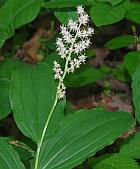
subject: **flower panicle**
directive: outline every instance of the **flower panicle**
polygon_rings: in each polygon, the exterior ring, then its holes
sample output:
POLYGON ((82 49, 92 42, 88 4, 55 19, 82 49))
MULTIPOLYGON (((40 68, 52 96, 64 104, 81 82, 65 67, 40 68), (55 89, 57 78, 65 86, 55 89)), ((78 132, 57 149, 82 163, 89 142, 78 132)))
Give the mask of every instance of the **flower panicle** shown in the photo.
POLYGON ((94 29, 88 26, 89 18, 88 14, 87 14, 82 6, 78 6, 77 9, 77 11, 78 19, 75 21, 71 19, 69 19, 67 26, 63 25, 60 26, 60 33, 61 37, 58 37, 56 41, 56 45, 58 54, 61 58, 65 60, 65 66, 64 70, 63 70, 61 65, 58 62, 54 61, 54 69, 53 67, 54 73, 54 78, 58 80, 59 82, 57 89, 57 95, 58 99, 62 99, 65 95, 65 92, 66 88, 63 82, 64 79, 66 74, 68 73, 72 73, 77 69, 83 64, 85 64, 87 57, 84 52, 85 52, 85 50, 89 48, 91 43, 90 41, 90 37, 94 34, 94 29))

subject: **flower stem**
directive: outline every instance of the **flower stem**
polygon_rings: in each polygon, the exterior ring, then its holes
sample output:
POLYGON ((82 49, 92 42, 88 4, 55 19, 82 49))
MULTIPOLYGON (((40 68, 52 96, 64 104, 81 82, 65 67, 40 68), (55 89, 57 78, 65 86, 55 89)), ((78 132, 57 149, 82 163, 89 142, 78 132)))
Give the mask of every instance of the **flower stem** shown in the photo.
POLYGON ((37 169, 38 168, 38 164, 40 152, 41 148, 45 135, 46 132, 50 121, 52 116, 57 104, 58 100, 57 96, 56 98, 53 105, 48 117, 43 131, 41 139, 38 145, 37 150, 36 156, 35 165, 34 169, 37 169))
MULTIPOLYGON (((41 148, 46 132, 48 128, 49 123, 56 107, 59 99, 57 96, 57 95, 56 93, 56 97, 53 105, 50 112, 45 125, 43 131, 40 141, 37 146, 37 150, 35 162, 35 166, 34 169, 38 169, 39 156, 40 154, 41 148)), ((68 71, 68 65, 71 57, 72 51, 73 53, 73 49, 77 36, 77 32, 74 38, 73 43, 71 45, 69 54, 66 60, 64 71, 64 73, 62 77, 62 79, 63 80, 59 81, 58 85, 58 89, 61 85, 61 84, 63 81, 68 71)), ((80 25, 79 26, 80 28, 80 25)))
MULTIPOLYGON (((35 160, 35 165, 34 169, 38 169, 38 165, 40 152, 41 148, 45 135, 46 132, 50 121, 54 111, 58 102, 58 99, 57 94, 53 105, 48 117, 44 128, 43 131, 41 139, 37 147, 36 159, 35 160)), ((64 72, 62 79, 64 80, 65 77, 67 72, 68 67, 68 63, 69 61, 67 58, 66 62, 64 72)), ((61 81, 59 81, 58 87, 61 85, 61 81)), ((69 58, 70 56, 72 54, 69 54, 69 58)))

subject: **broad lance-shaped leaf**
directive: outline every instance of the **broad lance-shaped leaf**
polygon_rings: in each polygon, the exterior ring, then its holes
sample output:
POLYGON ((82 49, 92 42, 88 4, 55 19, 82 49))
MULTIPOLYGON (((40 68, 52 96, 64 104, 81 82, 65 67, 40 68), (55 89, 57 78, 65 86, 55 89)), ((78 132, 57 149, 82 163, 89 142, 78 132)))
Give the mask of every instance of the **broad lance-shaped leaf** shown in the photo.
POLYGON ((90 6, 95 4, 96 2, 96 0, 90 0, 92 1, 86 0, 51 0, 49 1, 44 3, 44 7, 49 8, 63 8, 72 7, 76 7, 80 5, 86 6, 90 6))
POLYGON ((0 168, 3 169, 25 169, 25 168, 21 161, 20 160, 18 153, 16 152, 8 142, 9 141, 5 138, 0 138, 0 168))
POLYGON ((140 24, 140 3, 138 2, 134 2, 132 3, 131 3, 128 9, 125 17, 130 20, 139 24, 140 24))
POLYGON ((126 47, 131 44, 135 44, 135 39, 133 35, 124 35, 122 36, 118 36, 112 39, 105 44, 105 46, 109 49, 113 49, 111 50, 118 49, 124 47, 126 47))
POLYGON ((74 20, 77 20, 77 15, 76 11, 65 10, 63 11, 58 11, 54 13, 55 15, 59 21, 66 25, 67 23, 68 25, 68 18, 70 18, 74 20))
MULTIPOLYGON (((54 78, 53 72, 52 68, 48 65, 43 63, 31 68, 29 68, 16 70, 12 75, 11 79, 10 94, 10 101, 14 116, 16 122, 21 131, 27 136, 31 138, 37 143, 40 141, 44 127, 55 99, 56 95, 56 90, 57 84, 54 78)), ((58 125, 59 120, 63 117, 63 115, 64 101, 60 101, 56 108, 54 113, 49 124, 47 131, 47 136, 52 136, 56 131, 59 126, 58 125)))
POLYGON ((132 76, 132 87, 133 97, 133 101, 135 108, 136 117, 139 123, 140 123, 140 64, 138 64, 132 76))
POLYGON ((120 149, 120 153, 135 159, 140 159, 140 131, 137 131, 135 134, 125 140, 122 145, 120 149))
POLYGON ((1 0, 0 3, 0 8, 3 6, 6 1, 7 0, 1 0))
POLYGON ((129 157, 124 155, 115 153, 116 154, 107 154, 100 157, 94 160, 93 163, 91 160, 92 165, 91 163, 91 167, 93 167, 93 169, 140 169, 140 167, 139 167, 137 162, 129 157))
POLYGON ((21 60, 10 58, 6 58, 2 61, 0 61, 0 78, 5 78, 10 79, 11 77, 12 72, 17 69, 21 68, 25 68, 30 66, 30 64, 27 64, 21 61, 21 60))
POLYGON ((12 71, 18 68, 22 68, 29 67, 29 65, 24 63, 19 60, 11 59, 12 58, 8 58, 4 59, 4 60, 0 62, 0 119, 5 118, 11 111, 9 101, 9 95, 10 79, 12 71))
POLYGON ((107 75, 108 74, 104 72, 100 69, 97 69, 87 64, 86 64, 82 66, 77 70, 76 70, 74 74, 68 74, 65 79, 64 82, 67 87, 81 87, 91 83, 97 82, 95 81, 105 78, 107 75))
POLYGON ((14 35, 14 30, 19 27, 23 25, 32 21, 37 15, 43 2, 43 0, 23 0, 25 1, 19 0, 7 0, 4 5, 0 8, 0 48, 1 48, 5 41, 5 40, 14 35))
POLYGON ((72 115, 66 116, 63 121, 60 128, 59 132, 54 137, 49 139, 42 145, 40 154, 39 159, 38 169, 70 169, 76 166, 89 157, 94 155, 98 151, 108 145, 112 144, 116 138, 117 138, 126 131, 132 128, 134 125, 132 117, 129 113, 123 112, 108 112, 101 108, 86 110, 81 110, 72 115))
POLYGON ((125 14, 125 10, 122 5, 114 6, 114 7, 106 3, 98 3, 94 5, 93 5, 90 11, 90 15, 92 19, 96 26, 100 26, 112 24, 117 22, 123 19, 123 18, 125 14))
POLYGON ((138 51, 135 51, 127 53, 124 57, 124 63, 130 75, 132 76, 135 71, 135 70, 137 66, 140 62, 140 52, 138 51))
POLYGON ((114 6, 122 2, 124 0, 97 0, 97 2, 106 2, 110 3, 114 6))
POLYGON ((0 119, 4 118, 9 114, 11 110, 10 111, 9 98, 9 79, 5 78, 0 78, 0 119))

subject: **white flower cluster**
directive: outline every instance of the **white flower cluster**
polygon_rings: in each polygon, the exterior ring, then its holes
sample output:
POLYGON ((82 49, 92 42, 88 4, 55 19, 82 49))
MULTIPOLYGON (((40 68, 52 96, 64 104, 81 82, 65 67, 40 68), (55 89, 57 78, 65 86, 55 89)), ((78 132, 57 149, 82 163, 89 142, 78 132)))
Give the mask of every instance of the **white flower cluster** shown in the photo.
POLYGON ((55 61, 54 62, 54 68, 53 69, 55 73, 54 78, 57 79, 61 80, 63 73, 62 68, 61 70, 61 65, 55 61))
POLYGON ((85 63, 87 57, 84 53, 87 48, 89 48, 90 44, 91 44, 90 39, 90 38, 94 32, 94 29, 88 26, 89 17, 87 13, 85 12, 83 7, 82 6, 78 6, 77 8, 78 20, 76 21, 71 20, 73 19, 69 19, 68 24, 67 26, 62 25, 60 28, 61 30, 61 34, 62 38, 57 38, 56 43, 58 53, 62 59, 66 59, 64 60, 66 61, 64 70, 62 70, 61 65, 55 61, 54 62, 54 78, 59 80, 59 83, 57 89, 57 95, 58 99, 60 99, 64 97, 66 88, 63 82, 64 78, 65 78, 66 74, 71 72, 73 73, 76 69, 80 67, 80 65, 85 63), (75 57, 73 59, 72 55, 73 53, 75 57))

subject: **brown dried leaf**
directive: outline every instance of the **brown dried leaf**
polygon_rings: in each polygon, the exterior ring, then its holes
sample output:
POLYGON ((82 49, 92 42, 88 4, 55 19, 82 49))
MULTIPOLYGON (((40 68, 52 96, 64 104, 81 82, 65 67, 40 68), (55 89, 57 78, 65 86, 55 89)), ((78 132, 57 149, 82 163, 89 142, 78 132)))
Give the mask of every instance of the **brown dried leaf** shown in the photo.
POLYGON ((33 62, 36 62, 38 57, 37 56, 37 52, 38 50, 41 46, 40 42, 40 38, 44 37, 46 33, 46 30, 43 28, 38 29, 37 31, 31 39, 23 44, 23 48, 26 52, 28 56, 29 57, 30 57, 33 62))

